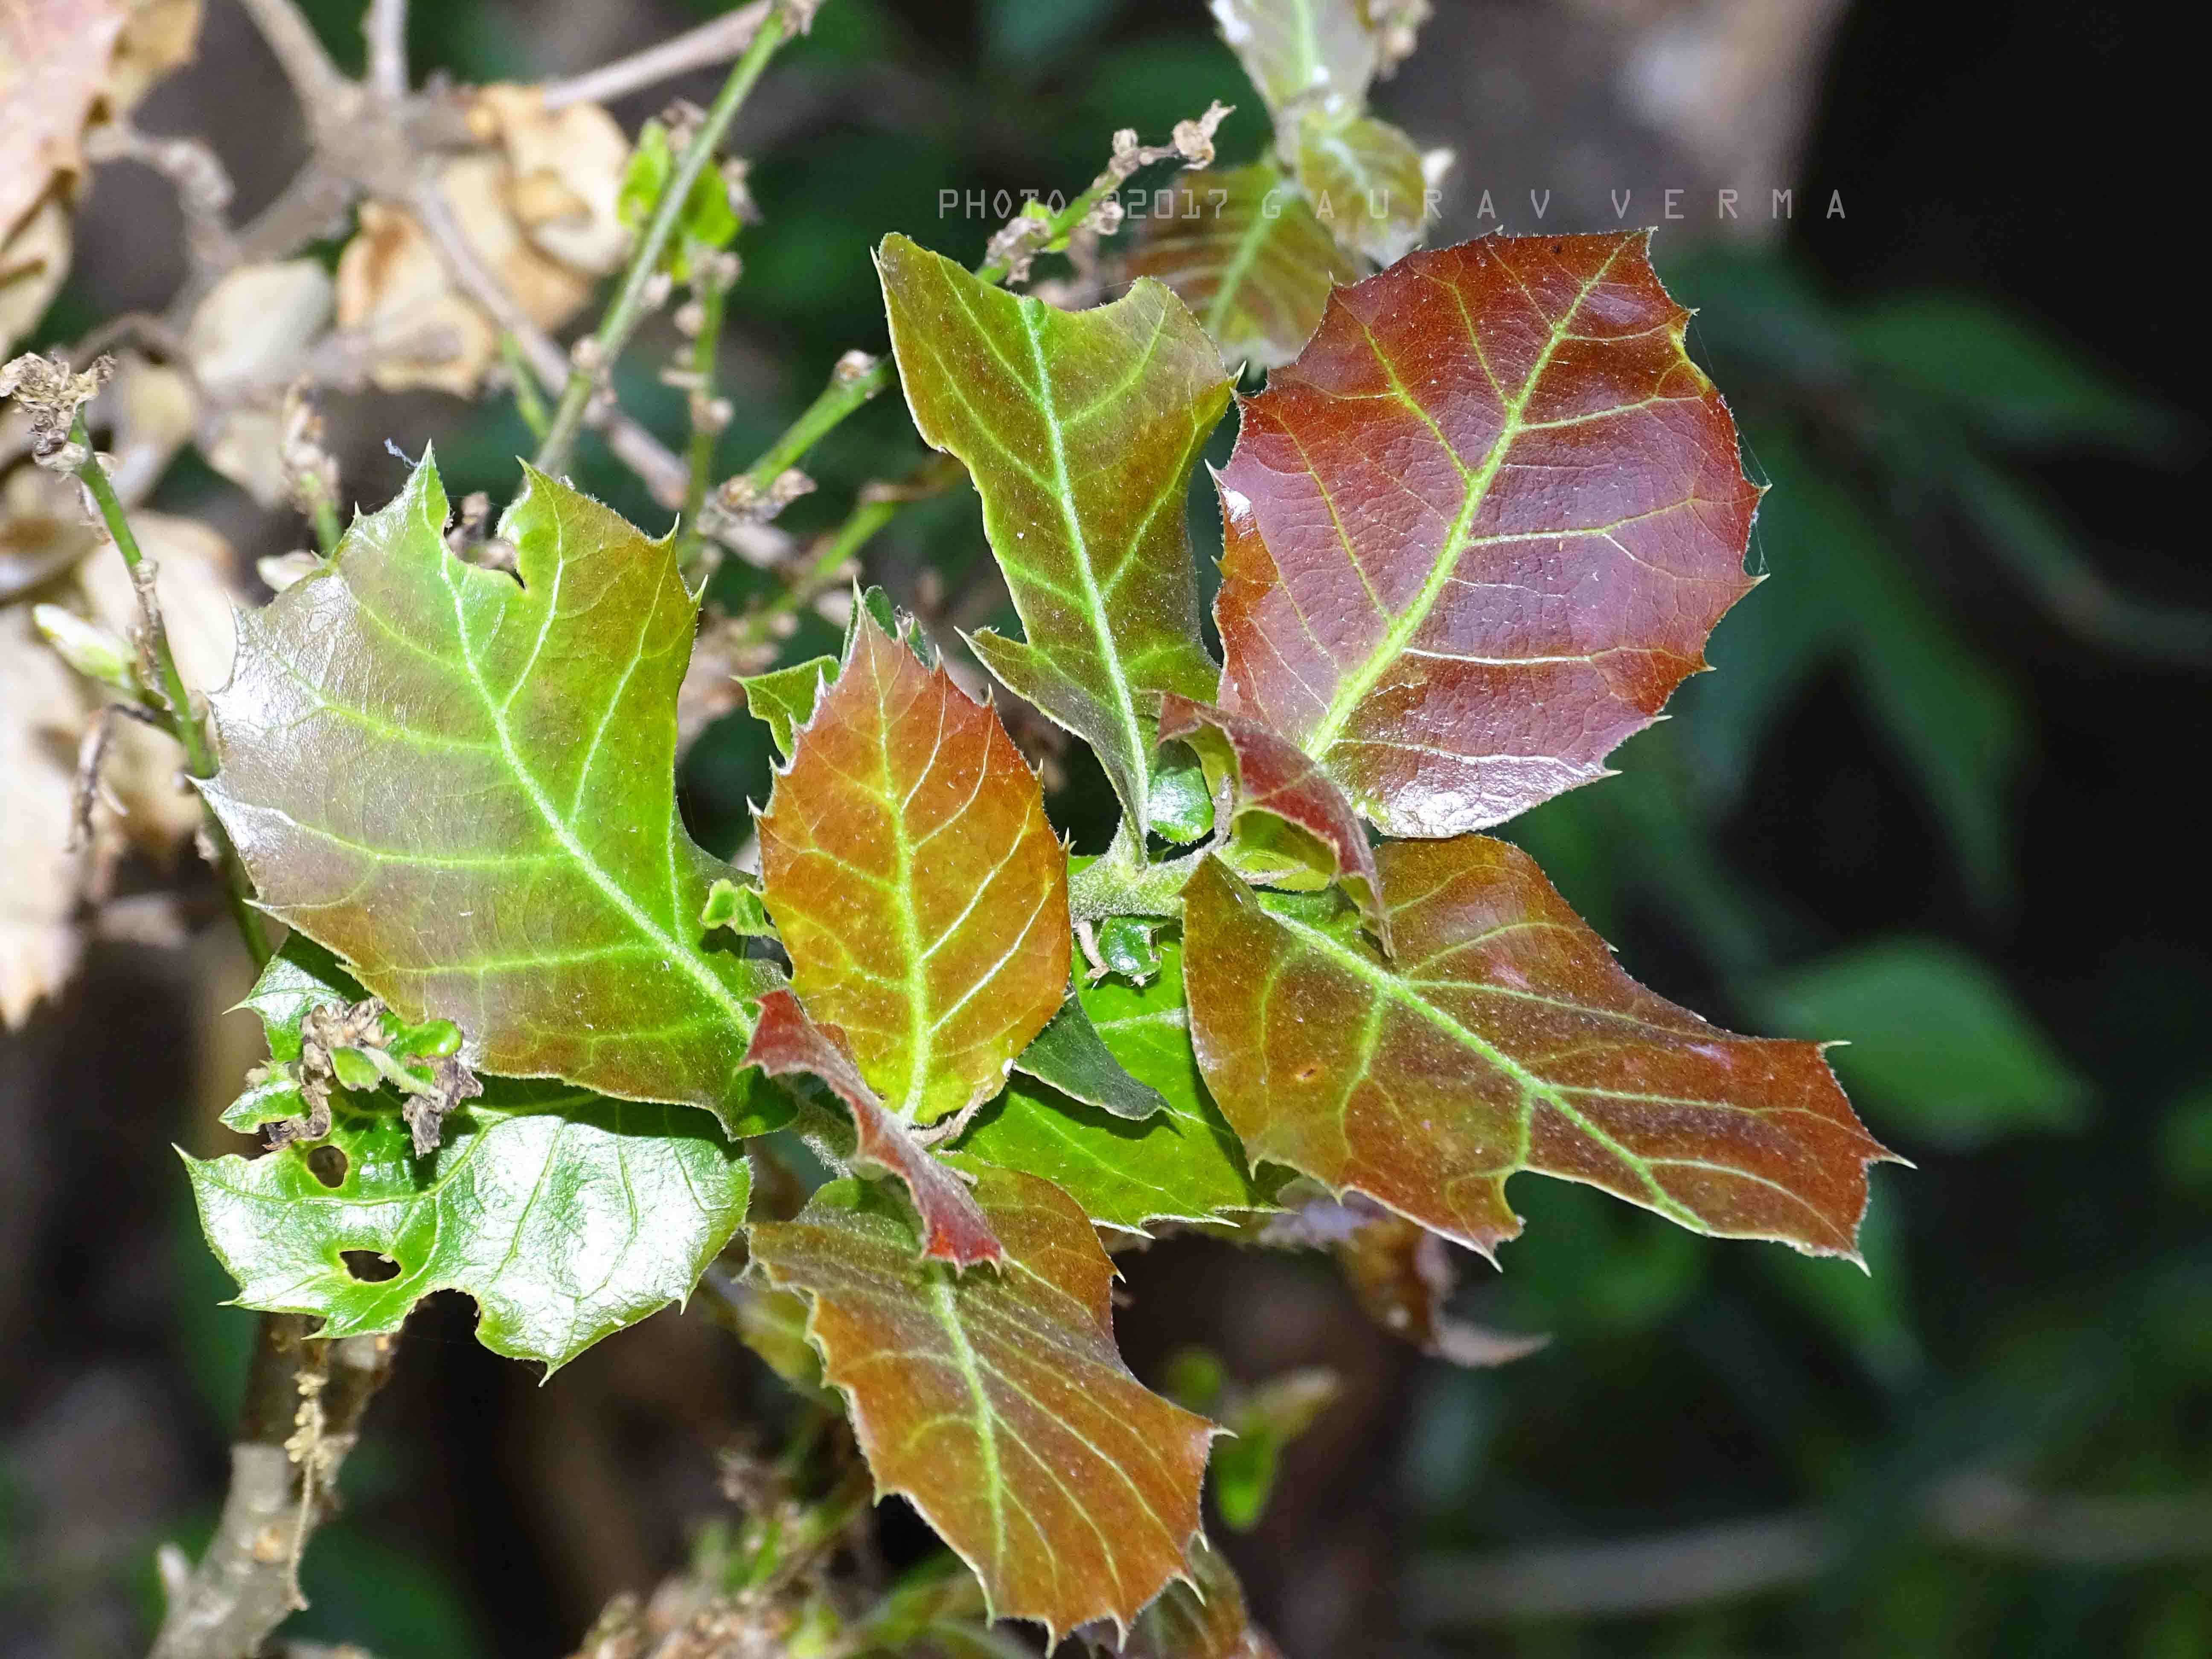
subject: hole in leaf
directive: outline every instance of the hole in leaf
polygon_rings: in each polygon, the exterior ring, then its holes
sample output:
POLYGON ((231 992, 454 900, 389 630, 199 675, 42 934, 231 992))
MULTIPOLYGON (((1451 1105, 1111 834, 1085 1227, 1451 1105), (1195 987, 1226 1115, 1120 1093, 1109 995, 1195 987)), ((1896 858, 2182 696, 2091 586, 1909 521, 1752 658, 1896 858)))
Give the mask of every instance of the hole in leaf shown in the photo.
POLYGON ((396 1278, 401 1271, 400 1265, 394 1260, 376 1251, 363 1249, 350 1249, 341 1252, 341 1259, 349 1274, 356 1280, 367 1283, 380 1283, 396 1278))
POLYGON ((320 1183, 328 1188, 337 1188, 343 1182, 349 1170, 349 1157, 340 1147, 326 1143, 315 1146, 307 1152, 305 1160, 310 1171, 320 1183))

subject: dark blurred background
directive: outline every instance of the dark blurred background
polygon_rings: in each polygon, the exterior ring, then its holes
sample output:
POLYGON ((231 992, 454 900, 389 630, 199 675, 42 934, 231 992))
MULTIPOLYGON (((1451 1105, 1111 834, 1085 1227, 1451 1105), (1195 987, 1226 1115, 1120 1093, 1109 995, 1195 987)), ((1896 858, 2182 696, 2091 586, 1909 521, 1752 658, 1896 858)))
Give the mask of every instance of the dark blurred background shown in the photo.
MULTIPOLYGON (((1690 340, 1737 410, 1752 473, 1771 483, 1753 556, 1773 579, 1721 625, 1705 676, 1594 785, 1510 826, 1646 983, 1740 1030, 1850 1039, 1833 1056, 1869 1126, 1918 1167, 1876 1170, 1866 1274, 1765 1245, 1710 1243, 1583 1189, 1528 1178, 1511 1194, 1529 1224, 1496 1273, 1468 1259, 1465 1311, 1554 1342, 1504 1370, 1455 1371, 1367 1326, 1326 1267, 1181 1239, 1128 1257, 1123 1344, 1141 1375, 1200 1342, 1249 1380, 1298 1364, 1336 1367, 1346 1390, 1288 1459, 1278 1500, 1256 1534, 1218 1534, 1292 1656, 2212 1655, 2212 919, 2195 785, 2212 713, 2212 590, 2198 509, 2209 476, 2185 175, 2148 120, 2199 103, 2201 68, 2146 8, 2079 3, 1970 7, 1796 0, 1439 0, 1419 51, 1375 102, 1420 143, 1457 150, 1439 235, 1657 222, 1661 266, 1699 315, 1690 340)), ((236 1150, 212 1120, 259 1048, 222 938, 181 951, 102 950, 66 995, 0 1044, 0 1656, 133 1653, 149 1630, 155 1542, 205 1535, 251 1325, 198 1237, 171 1144, 236 1150)), ((1154 138, 1217 94, 1243 106, 1222 132, 1229 160, 1258 152, 1265 117, 1197 0, 827 0, 812 39, 782 56, 737 129, 765 222, 747 234, 724 373, 738 406, 726 459, 739 465, 806 400, 841 350, 884 343, 868 246, 894 228, 972 260, 995 222, 938 215, 938 190, 1079 187, 1123 125, 1154 138)), ((351 1465, 347 1514, 312 1547, 302 1629, 397 1656, 540 1659, 568 1651, 605 1599, 666 1572, 717 1504, 712 1458, 763 1395, 756 1364, 711 1323, 667 1313, 593 1351, 549 1384, 473 1346, 471 1307, 449 1296, 420 1311, 351 1465)), ((477 82, 575 71, 710 14, 680 0, 417 0, 414 62, 477 82)), ((210 134, 256 208, 304 153, 275 67, 230 0, 209 0, 200 58, 141 107, 145 129, 210 134)), ((432 435, 453 489, 507 493, 526 434, 511 411, 424 397, 327 399, 350 500, 380 501, 432 435)), ((149 174, 109 167, 80 221, 76 271, 40 338, 166 298, 177 281, 173 200, 149 174)), ((964 491, 872 546, 868 573, 904 601, 970 625, 1003 609, 964 491)), ((684 779, 694 833, 726 853, 768 782, 763 730, 738 714, 700 741, 684 779)), ((895 398, 836 435, 794 527, 831 523, 857 483, 921 453, 895 398)), ((157 499, 216 522, 249 556, 299 538, 188 459, 157 499)), ((1103 787, 1074 771, 1055 805, 1083 843, 1107 828, 1103 787)), ((309 6, 340 62, 359 66, 356 4, 309 6)), ((629 403, 674 434, 679 405, 641 368, 629 403)), ((588 482, 642 517, 635 486, 609 472, 588 482)), ((656 91, 617 106, 629 128, 666 100, 656 91)), ((825 621, 790 643, 795 658, 836 637, 825 621)), ((1194 535, 1218 545, 1201 480, 1194 535)))

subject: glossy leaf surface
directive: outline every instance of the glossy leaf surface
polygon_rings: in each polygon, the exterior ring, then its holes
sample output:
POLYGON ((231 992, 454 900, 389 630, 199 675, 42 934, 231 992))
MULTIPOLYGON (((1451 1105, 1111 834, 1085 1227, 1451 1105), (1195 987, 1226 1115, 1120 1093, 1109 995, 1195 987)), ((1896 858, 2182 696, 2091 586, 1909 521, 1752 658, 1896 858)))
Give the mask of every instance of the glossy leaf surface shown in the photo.
MULTIPOLYGON (((1387 952, 1390 947, 1388 917, 1381 904, 1375 859, 1364 829, 1346 796, 1310 757, 1258 720, 1176 698, 1163 700, 1162 738, 1189 739, 1236 778, 1236 803, 1231 813, 1240 824, 1247 813, 1261 814, 1290 826, 1304 839, 1297 852, 1320 854, 1319 868, 1325 878, 1340 880, 1387 952)), ((1282 848, 1279 837, 1270 851, 1282 848)))
POLYGON ((1601 774, 1605 754, 1652 719, 1680 678, 1698 668, 1712 623, 1751 586, 1741 563, 1757 492, 1741 473, 1732 422, 1717 392, 1681 349, 1686 313, 1658 285, 1640 233, 1559 238, 1493 238, 1420 254, 1334 296, 1320 330, 1299 357, 1244 406, 1237 447, 1220 478, 1224 512, 1224 584, 1215 608, 1227 658, 1222 706, 1262 719, 1318 758, 1370 819, 1391 835, 1442 836, 1490 824, 1601 774))
POLYGON ((884 1170, 903 1183, 921 1220, 921 1254, 962 1267, 1002 1259, 1001 1247, 962 1181, 916 1140, 905 1124, 886 1109, 863 1079, 842 1030, 813 1023, 789 990, 781 988, 764 996, 747 1059, 774 1077, 808 1073, 832 1089, 851 1110, 857 1133, 857 1158, 884 1170))
POLYGON ((1376 854, 1398 956, 1387 963, 1361 935, 1340 900, 1255 894, 1210 859, 1185 892, 1193 1034, 1206 1080, 1252 1156, 1296 1168, 1339 1193, 1354 1191, 1486 1254, 1520 1229, 1504 1194, 1506 1177, 1523 1169, 1596 1186, 1701 1233, 1781 1240, 1810 1254, 1854 1255, 1869 1164, 1887 1155, 1857 1123, 1814 1042, 1741 1038, 1717 1029, 1637 985, 1519 849, 1485 836, 1387 844, 1376 854))
POLYGON ((769 726, 779 755, 787 758, 792 754, 794 729, 804 726, 811 716, 823 685, 836 677, 840 665, 836 658, 819 656, 798 664, 739 678, 748 710, 769 726))
POLYGON ((1133 1077, 1103 1040, 1079 997, 1072 992, 1057 1014, 1015 1061, 1015 1069, 1082 1103, 1128 1121, 1141 1121, 1164 1109, 1167 1102, 1158 1091, 1133 1077))
POLYGON ((869 1086, 906 1121, 927 1123, 997 1091, 1011 1062, 1056 1012, 1066 993, 1071 951, 1064 852, 1046 819, 1038 783, 991 708, 971 702, 941 668, 927 668, 863 612, 842 672, 823 693, 759 823, 765 901, 792 960, 793 985, 812 1018, 842 1030, 869 1086))
POLYGON ((1095 1619, 1127 1624, 1177 1574, 1199 1527, 1199 1495, 1212 1425, 1146 1389, 1123 1364, 1114 1346, 1109 1295, 1114 1271, 1081 1210, 1046 1181, 979 1165, 976 1196, 1008 1252, 1000 1271, 963 1273, 920 1260, 914 1225, 886 1189, 841 1181, 819 1189, 796 1221, 754 1226, 751 1249, 775 1285, 805 1292, 814 1303, 809 1333, 824 1357, 827 1378, 848 1396, 853 1425, 881 1492, 902 1492, 982 1579, 994 1616, 1038 1620, 1057 1635, 1095 1619))
POLYGON ((1143 281, 1111 305, 1073 313, 983 283, 949 260, 893 235, 877 254, 902 383, 921 436, 967 465, 981 498, 985 527, 1024 628, 1023 643, 984 632, 971 643, 1000 681, 1093 746, 1132 819, 1148 827, 1153 736, 1149 693, 1173 692, 1211 702, 1219 672, 1201 643, 1195 573, 1184 514, 1190 471, 1228 402, 1219 355, 1182 303, 1164 287, 1143 281))
POLYGON ((711 881, 726 868, 690 842, 676 817, 675 701, 690 649, 695 610, 666 541, 651 542, 605 507, 536 472, 499 531, 518 550, 520 579, 453 558, 441 541, 448 506, 434 467, 426 459, 393 503, 355 522, 333 558, 258 612, 243 612, 232 681, 212 698, 223 768, 206 787, 271 912, 343 956, 363 983, 410 1021, 437 1014, 461 1025, 472 1066, 509 1075, 555 1076, 611 1096, 702 1105, 740 1127, 755 1084, 740 1062, 754 1000, 776 976, 765 963, 706 945, 698 921, 711 881))
POLYGON ((1139 1122, 1122 1120, 1018 1074, 1001 1097, 986 1107, 959 1144, 962 1151, 986 1162, 1046 1177, 1071 1195, 1100 1224, 1135 1232, 1158 1220, 1206 1221, 1268 1206, 1265 1189, 1248 1171, 1242 1151, 1200 1080, 1184 1002, 1182 946, 1169 937, 1154 943, 1155 970, 1142 986, 1116 977, 1084 987, 1079 994, 1102 1042, 1133 1077, 1160 1093, 1165 1109, 1139 1122))
POLYGON ((1318 325, 1331 287, 1357 281, 1362 270, 1346 256, 1302 197, 1273 165, 1258 163, 1242 167, 1188 175, 1182 184, 1198 204, 1199 216, 1142 219, 1139 240, 1127 266, 1130 276, 1154 277, 1173 289, 1195 314, 1229 368, 1247 362, 1271 369, 1292 360, 1318 325))
MULTIPOLYGON (((480 1305, 479 1338, 494 1352, 559 1366, 594 1341, 685 1296, 744 1219, 750 1176, 740 1150, 690 1109, 612 1100, 560 1085, 495 1078, 444 1121, 442 1145, 416 1158, 394 1096, 335 1091, 332 1134, 312 1146, 299 1142, 256 1158, 185 1158, 204 1231, 249 1308, 321 1316, 330 1336, 395 1331, 421 1298, 439 1289, 460 1289, 480 1305), (356 1277, 348 1252, 375 1252, 398 1269, 380 1280, 356 1277)), ((262 1016, 274 1060, 299 1056, 301 1021, 311 1008, 356 1002, 362 992, 318 946, 296 935, 271 962, 246 1005, 262 1016)))

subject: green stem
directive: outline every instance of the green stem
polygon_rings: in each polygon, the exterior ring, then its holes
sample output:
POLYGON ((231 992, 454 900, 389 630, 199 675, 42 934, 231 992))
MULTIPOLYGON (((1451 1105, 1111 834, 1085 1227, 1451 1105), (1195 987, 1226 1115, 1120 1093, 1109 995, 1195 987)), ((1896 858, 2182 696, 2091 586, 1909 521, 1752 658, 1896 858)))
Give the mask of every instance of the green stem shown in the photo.
POLYGON ((794 614, 836 581, 848 561, 908 504, 908 499, 863 500, 835 532, 824 538, 807 564, 766 602, 741 618, 735 642, 739 648, 771 642, 778 619, 794 614))
MULTIPOLYGON (((160 693, 171 712, 174 732, 185 751, 188 770, 194 778, 209 779, 217 772, 216 758, 204 727, 195 714, 157 607, 149 609, 150 644, 160 693)), ((235 923, 257 966, 266 963, 271 952, 251 905, 251 884, 225 828, 204 800, 203 817, 235 923)), ((76 473, 97 506, 106 529, 136 581, 145 560, 120 501, 100 462, 81 414, 73 423, 70 438, 87 453, 76 473)))
POLYGON ((714 382, 728 285, 711 274, 697 283, 695 294, 701 310, 701 319, 691 352, 691 371, 696 380, 689 395, 692 422, 687 453, 688 477, 680 522, 683 526, 678 551, 678 568, 688 568, 701 544, 699 521, 709 487, 720 429, 711 415, 714 382))
POLYGON ((746 471, 744 477, 757 495, 764 495, 778 477, 799 462, 823 436, 889 386, 894 375, 889 358, 874 361, 865 372, 851 374, 836 373, 816 399, 746 471))
POLYGON ((520 343, 511 331, 502 331, 499 339, 502 361, 514 389, 517 411, 533 437, 543 441, 548 434, 550 420, 535 374, 523 356, 520 343))
MULTIPOLYGON (((854 376, 833 375, 830 384, 743 475, 756 493, 764 493, 783 471, 798 464, 817 441, 891 384, 894 371, 888 358, 874 363, 865 374, 854 376)), ((1122 181, 1109 171, 1047 221, 1048 232, 1040 246, 1050 251, 1070 235, 1122 181)), ((1005 265, 986 262, 973 272, 981 280, 994 284, 1003 283, 1010 271, 1005 265)))
MULTIPOLYGON (((776 51, 791 33, 791 21, 781 7, 763 21, 664 186, 647 228, 634 250, 620 289, 592 340, 595 364, 611 367, 647 311, 647 295, 697 179, 715 153, 737 111, 776 51)), ((535 462, 540 471, 556 475, 566 468, 599 378, 595 367, 573 367, 535 462)))
POLYGON ((329 496, 318 491, 312 498, 310 516, 319 550, 326 558, 335 551, 341 538, 342 532, 335 503, 329 496))

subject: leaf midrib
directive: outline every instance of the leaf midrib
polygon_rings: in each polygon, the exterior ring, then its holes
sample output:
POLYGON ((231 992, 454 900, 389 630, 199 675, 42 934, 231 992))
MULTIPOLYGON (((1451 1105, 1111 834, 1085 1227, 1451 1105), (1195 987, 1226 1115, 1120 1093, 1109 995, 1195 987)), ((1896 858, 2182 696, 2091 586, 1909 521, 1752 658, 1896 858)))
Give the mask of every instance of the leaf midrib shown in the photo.
MULTIPOLYGON (((605 871, 556 811, 552 802, 515 749, 506 718, 507 705, 495 701, 477 659, 461 595, 441 545, 438 553, 440 578, 452 600, 462 660, 514 778, 550 832, 595 887, 639 932, 657 943, 666 957, 677 961, 690 978, 731 1017, 740 1031, 749 1028, 745 1004, 661 927, 605 871)), ((544 597, 547 613, 542 629, 550 629, 560 575, 568 561, 556 540, 554 591, 544 597)), ((556 535, 565 538, 556 515, 556 535)))
MULTIPOLYGON (((1534 364, 1506 405, 1499 430, 1478 469, 1469 469, 1429 411, 1407 390, 1388 356, 1367 330, 1371 354, 1403 404, 1427 426, 1466 483, 1466 494, 1421 588, 1411 604, 1393 620, 1385 635, 1357 670, 1343 677, 1322 720, 1303 744, 1316 758, 1326 758, 1358 710, 1425 623, 1466 551, 1475 520, 1504 459, 1521 434, 1526 410, 1553 357, 1591 293, 1607 276, 1627 242, 1622 241, 1585 283, 1551 329, 1534 364)), ((1355 551, 1345 538, 1346 557, 1358 569, 1355 551)))
POLYGON ((1522 1091, 1522 1147, 1513 1170, 1528 1168, 1527 1142, 1529 1100, 1538 1097, 1634 1172, 1646 1183, 1653 1209, 1691 1231, 1705 1234, 1710 1231, 1704 1220, 1672 1197, 1651 1172, 1648 1161, 1632 1152, 1577 1109, 1559 1089, 1405 984, 1399 978, 1320 930, 1281 914, 1262 908, 1268 920, 1364 981, 1377 994, 1409 1008, 1462 1046, 1506 1074, 1522 1091))
POLYGON ((1063 433, 1040 333, 1042 303, 1018 305, 1036 380, 1036 398, 1054 466, 1056 486, 1054 498, 1085 598, 1085 614, 1098 650, 1114 698, 1114 713, 1130 757, 1132 812, 1139 826, 1149 825, 1149 781, 1148 749, 1129 690, 1126 668, 1104 613, 1104 598, 1094 569, 1088 542, 1073 507, 1073 487, 1063 433))
POLYGON ((1218 341, 1237 296, 1259 260, 1260 254, 1279 225, 1283 216, 1279 213, 1271 221, 1263 211, 1255 210, 1235 252, 1223 268, 1217 289, 1208 307, 1203 326, 1208 337, 1218 341))

